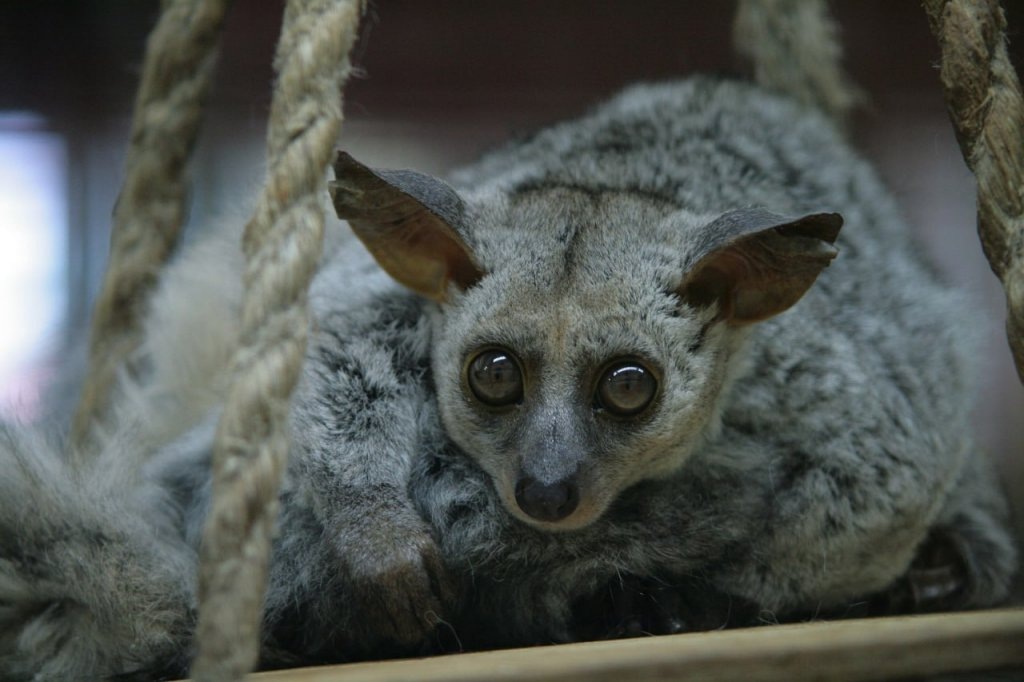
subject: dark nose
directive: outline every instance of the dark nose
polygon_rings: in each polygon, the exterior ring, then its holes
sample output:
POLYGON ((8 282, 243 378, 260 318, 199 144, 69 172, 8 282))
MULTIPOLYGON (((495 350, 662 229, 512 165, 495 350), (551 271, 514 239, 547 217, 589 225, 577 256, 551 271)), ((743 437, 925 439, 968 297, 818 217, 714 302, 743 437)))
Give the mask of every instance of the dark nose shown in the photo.
POLYGON ((531 477, 523 477, 517 482, 515 493, 517 503, 522 510, 531 517, 541 521, 554 522, 568 517, 577 507, 579 500, 579 489, 574 477, 550 484, 544 484, 531 477))

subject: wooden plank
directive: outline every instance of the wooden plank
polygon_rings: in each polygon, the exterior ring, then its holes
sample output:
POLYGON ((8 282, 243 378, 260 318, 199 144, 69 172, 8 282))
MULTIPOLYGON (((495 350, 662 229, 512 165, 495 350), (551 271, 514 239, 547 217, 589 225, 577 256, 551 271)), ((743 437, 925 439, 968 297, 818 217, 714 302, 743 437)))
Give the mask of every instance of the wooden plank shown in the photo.
POLYGON ((825 622, 539 647, 261 673, 248 677, 253 682, 391 682, 402 680, 459 682, 472 680, 521 681, 627 681, 657 680, 779 682, 805 680, 846 682, 895 679, 914 675, 974 671, 1024 665, 1024 608, 961 613, 825 622))

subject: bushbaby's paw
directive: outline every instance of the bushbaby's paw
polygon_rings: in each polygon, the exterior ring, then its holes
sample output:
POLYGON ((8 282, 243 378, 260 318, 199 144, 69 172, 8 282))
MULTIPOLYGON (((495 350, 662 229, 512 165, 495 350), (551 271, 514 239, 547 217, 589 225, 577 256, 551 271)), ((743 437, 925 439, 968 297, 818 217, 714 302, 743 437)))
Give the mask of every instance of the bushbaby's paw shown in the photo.
POLYGON ((708 630, 747 625, 753 622, 756 612, 753 604, 720 592, 705 581, 696 579, 666 580, 633 576, 624 576, 611 582, 600 592, 575 604, 574 613, 574 634, 579 639, 612 639, 708 630))
POLYGON ((412 509, 382 505, 378 505, 354 516, 336 532, 337 549, 351 582, 355 620, 373 636, 392 641, 404 647, 412 647, 427 640, 454 599, 452 585, 438 548, 426 525, 412 509))
POLYGON ((625 580, 612 596, 612 616, 606 638, 622 638, 646 635, 677 634, 692 629, 687 620, 686 610, 682 595, 671 587, 649 580, 631 578, 625 580))
POLYGON ((944 528, 933 529, 918 549, 914 559, 907 572, 888 589, 870 600, 871 615, 884 615, 938 612, 963 608, 971 586, 971 575, 966 547, 955 534, 944 528))

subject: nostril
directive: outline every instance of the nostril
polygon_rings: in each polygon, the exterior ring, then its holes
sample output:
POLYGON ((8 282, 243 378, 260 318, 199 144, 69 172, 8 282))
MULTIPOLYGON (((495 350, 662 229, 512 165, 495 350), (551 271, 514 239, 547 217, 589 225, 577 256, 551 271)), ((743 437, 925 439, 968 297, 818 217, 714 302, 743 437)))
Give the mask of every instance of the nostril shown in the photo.
POLYGON ((517 504, 527 515, 539 520, 551 522, 558 521, 567 517, 576 509, 579 501, 579 489, 574 477, 550 484, 544 484, 531 477, 524 477, 517 482, 515 493, 517 504))

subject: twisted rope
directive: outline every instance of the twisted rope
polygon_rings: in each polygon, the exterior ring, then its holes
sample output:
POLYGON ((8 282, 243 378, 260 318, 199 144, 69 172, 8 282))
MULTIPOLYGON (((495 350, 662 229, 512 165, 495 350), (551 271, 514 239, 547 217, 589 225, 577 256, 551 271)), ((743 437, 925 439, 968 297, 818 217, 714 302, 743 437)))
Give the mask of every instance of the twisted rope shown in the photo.
POLYGON ((849 80, 840 65, 842 57, 837 25, 829 15, 825 0, 739 0, 733 27, 733 43, 737 53, 752 60, 756 82, 766 88, 787 94, 805 104, 817 107, 842 124, 849 112, 863 98, 860 92, 849 80))
POLYGON ((349 69, 348 54, 355 39, 361 10, 360 0, 288 0, 275 61, 277 81, 271 109, 268 137, 268 178, 243 238, 246 264, 241 343, 233 359, 233 380, 218 427, 213 458, 213 503, 203 532, 199 580, 200 611, 196 637, 198 651, 192 672, 197 681, 239 679, 256 665, 259 651, 259 634, 272 532, 277 509, 277 493, 288 450, 288 411, 290 395, 300 373, 307 337, 307 289, 319 257, 323 232, 322 200, 326 191, 325 173, 341 123, 340 90, 349 69))
POLYGON ((141 342, 138 330, 150 289, 155 286, 160 270, 175 248, 183 220, 188 182, 186 166, 197 136, 203 108, 210 86, 217 54, 217 41, 230 0, 166 0, 159 21, 148 38, 141 82, 135 101, 130 145, 127 154, 125 179, 114 210, 109 263, 93 315, 88 373, 72 423, 72 438, 78 454, 87 446, 94 429, 105 420, 116 375, 121 368, 130 368, 132 356, 141 342))
POLYGON ((965 161, 977 179, 978 230, 984 252, 992 269, 1002 282, 1007 298, 1007 335, 1019 377, 1024 381, 1024 101, 1018 77, 1007 55, 1005 34, 1006 22, 999 0, 925 0, 923 4, 942 53, 940 76, 950 114, 965 161))

